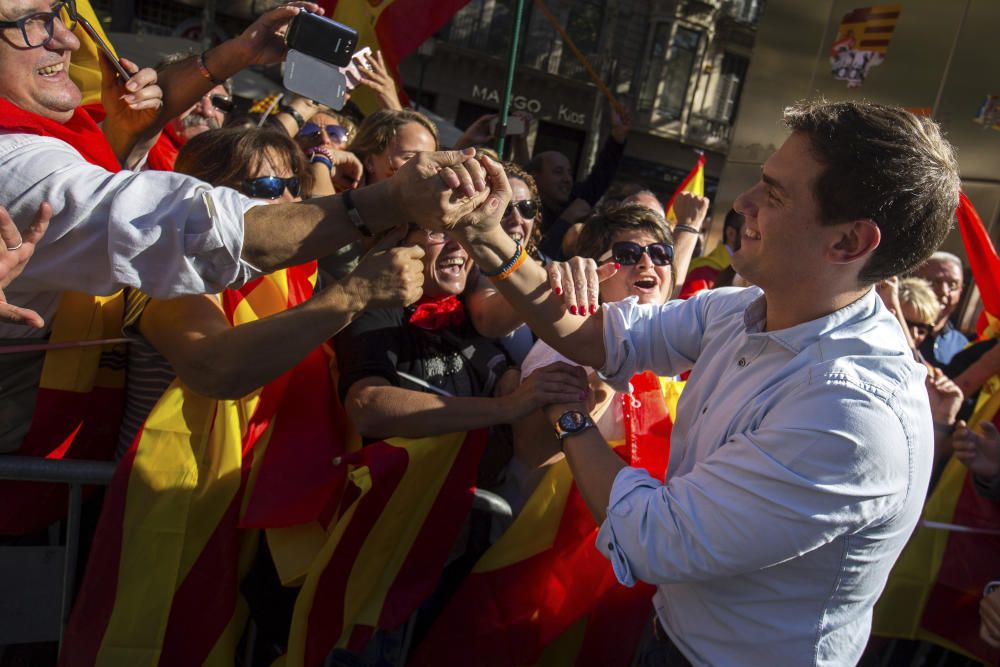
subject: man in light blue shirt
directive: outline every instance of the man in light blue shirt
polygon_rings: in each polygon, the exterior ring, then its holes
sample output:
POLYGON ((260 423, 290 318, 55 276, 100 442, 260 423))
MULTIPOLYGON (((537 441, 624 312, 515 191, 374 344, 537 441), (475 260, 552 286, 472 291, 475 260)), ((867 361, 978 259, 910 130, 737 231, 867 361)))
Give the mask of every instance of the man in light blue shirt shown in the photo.
MULTIPOLYGON (((533 263, 512 261, 520 251, 498 226, 510 190, 495 164, 484 162, 494 193, 456 232, 484 273, 508 273, 495 283, 539 336, 571 359, 599 369, 613 386, 623 390, 634 372, 649 369, 662 376, 692 370, 678 409, 666 484, 624 464, 591 425, 584 402, 547 407, 582 495, 601 526, 596 545, 626 586, 640 579, 659 586, 654 602, 663 649, 681 665, 840 665, 856 663, 867 641, 873 605, 920 514, 930 475, 933 437, 923 367, 913 361, 900 328, 871 289, 879 279, 907 272, 935 249, 950 229, 958 197, 958 166, 935 123, 893 107, 850 102, 799 105, 784 112, 791 136, 763 166, 760 181, 738 198, 733 207, 747 218, 740 247, 733 255, 733 267, 758 288, 721 290, 661 306, 641 306, 632 302, 605 304, 595 317, 571 316, 596 303, 596 290, 581 266, 572 267, 575 286, 564 284, 570 303, 548 292, 546 270, 533 263)), ((596 274, 611 275, 614 265, 603 265, 596 274)))

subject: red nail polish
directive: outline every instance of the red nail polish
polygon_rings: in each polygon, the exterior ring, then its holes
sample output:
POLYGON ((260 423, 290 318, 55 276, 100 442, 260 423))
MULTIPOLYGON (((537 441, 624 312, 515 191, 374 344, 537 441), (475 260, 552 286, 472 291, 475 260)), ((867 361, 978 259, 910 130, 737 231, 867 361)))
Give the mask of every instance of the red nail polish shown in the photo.
POLYGON ((590 308, 590 314, 594 314, 596 313, 598 309, 597 305, 591 303, 590 308))
POLYGON ((577 309, 575 305, 573 305, 569 307, 569 309, 571 314, 576 315, 577 313, 577 309))
POLYGON ((615 263, 614 265, 616 270, 620 269, 621 267, 620 263, 616 262, 615 263))
POLYGON ((562 293, 562 291, 560 287, 556 287, 555 286, 554 291, 556 295, 561 295, 562 293))

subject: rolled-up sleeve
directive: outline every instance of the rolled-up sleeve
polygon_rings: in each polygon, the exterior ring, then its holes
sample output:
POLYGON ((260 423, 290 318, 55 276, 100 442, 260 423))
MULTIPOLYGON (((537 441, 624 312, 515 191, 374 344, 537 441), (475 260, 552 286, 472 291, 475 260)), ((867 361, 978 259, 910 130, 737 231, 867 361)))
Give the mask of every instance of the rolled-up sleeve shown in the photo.
POLYGON ((58 140, 27 135, 3 135, 0 139, 0 168, 5 177, 0 187, 0 204, 6 207, 21 230, 31 223, 41 202, 49 202, 54 210, 49 229, 23 273, 10 286, 10 296, 49 291, 74 290, 106 295, 126 286, 133 286, 156 298, 170 298, 185 294, 219 292, 261 275, 261 271, 242 259, 244 213, 257 203, 228 188, 216 188, 184 174, 154 171, 113 173, 85 161, 76 151, 58 140))
POLYGON ((822 381, 796 388, 797 399, 768 415, 758 429, 734 436, 686 474, 661 483, 640 470, 625 468, 615 478, 605 521, 598 532, 596 547, 612 564, 618 581, 630 586, 638 579, 654 585, 705 580, 760 570, 814 550, 836 538, 891 515, 901 506, 912 483, 907 430, 886 403, 873 399, 861 388, 822 381))

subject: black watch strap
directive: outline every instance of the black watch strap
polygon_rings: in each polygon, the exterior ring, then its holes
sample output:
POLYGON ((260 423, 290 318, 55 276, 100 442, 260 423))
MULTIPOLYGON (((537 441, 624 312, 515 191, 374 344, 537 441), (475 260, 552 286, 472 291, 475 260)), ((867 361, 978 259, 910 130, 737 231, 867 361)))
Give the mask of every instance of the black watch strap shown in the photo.
POLYGON ((349 189, 342 192, 342 195, 345 205, 348 217, 353 224, 364 237, 372 237, 373 233, 364 221, 355 205, 353 201, 352 191, 349 189))
POLYGON ((297 110, 290 106, 285 104, 280 104, 277 111, 290 114, 296 123, 299 130, 303 128, 306 122, 303 116, 297 110))

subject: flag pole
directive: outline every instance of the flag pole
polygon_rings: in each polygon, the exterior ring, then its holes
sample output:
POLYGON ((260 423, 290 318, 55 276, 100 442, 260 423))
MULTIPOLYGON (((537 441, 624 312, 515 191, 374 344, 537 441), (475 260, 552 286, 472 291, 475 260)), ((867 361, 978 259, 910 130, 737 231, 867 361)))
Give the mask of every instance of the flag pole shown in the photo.
POLYGON ((509 52, 507 73, 505 87, 497 125, 497 153, 502 161, 503 157, 509 111, 514 75, 516 67, 516 60, 519 41, 519 36, 523 13, 524 0, 516 0, 513 27, 509 52))

